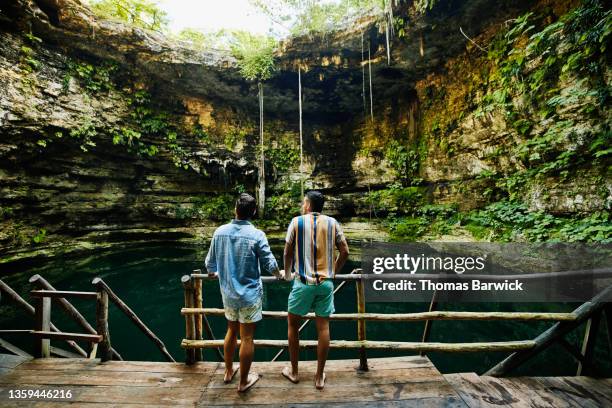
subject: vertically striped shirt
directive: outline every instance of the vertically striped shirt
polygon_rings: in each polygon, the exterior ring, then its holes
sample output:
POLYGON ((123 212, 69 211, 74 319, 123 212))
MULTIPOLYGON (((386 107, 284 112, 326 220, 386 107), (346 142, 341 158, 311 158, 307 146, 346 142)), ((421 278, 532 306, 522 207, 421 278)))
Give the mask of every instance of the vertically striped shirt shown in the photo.
POLYGON ((294 254, 293 269, 297 272, 302 283, 317 285, 327 278, 334 276, 335 249, 345 238, 341 226, 338 221, 331 217, 317 213, 311 213, 293 218, 288 228, 286 239, 287 243, 294 246, 294 254))

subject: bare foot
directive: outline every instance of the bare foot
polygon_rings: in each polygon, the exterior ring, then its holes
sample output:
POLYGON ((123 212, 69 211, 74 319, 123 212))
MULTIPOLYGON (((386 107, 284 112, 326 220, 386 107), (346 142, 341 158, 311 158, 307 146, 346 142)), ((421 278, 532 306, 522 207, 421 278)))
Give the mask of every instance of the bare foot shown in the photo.
POLYGON ((291 368, 287 367, 284 367, 282 371, 282 375, 290 381, 295 384, 299 383, 299 379, 298 375, 293 375, 291 368))
POLYGON ((239 394, 247 391, 258 381, 260 377, 259 374, 255 373, 250 373, 247 378, 247 383, 243 385, 239 385, 238 390, 239 394))
POLYGON ((326 375, 324 372, 320 378, 317 378, 315 375, 315 385, 316 389, 321 390, 324 388, 326 379, 326 375))
POLYGON ((231 371, 225 370, 224 381, 225 384, 227 384, 231 382, 239 370, 239 365, 237 365, 232 367, 231 371))

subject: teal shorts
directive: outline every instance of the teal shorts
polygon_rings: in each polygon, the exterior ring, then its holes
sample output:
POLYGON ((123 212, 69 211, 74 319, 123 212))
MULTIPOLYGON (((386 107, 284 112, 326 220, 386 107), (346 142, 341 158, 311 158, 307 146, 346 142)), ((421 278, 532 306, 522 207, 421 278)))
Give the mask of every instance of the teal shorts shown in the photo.
POLYGON ((293 281, 292 289, 288 299, 288 312, 296 315, 305 316, 312 310, 314 310, 315 315, 319 317, 328 317, 334 313, 334 298, 333 294, 334 286, 332 280, 325 280, 318 285, 308 285, 301 282, 298 278, 293 281))

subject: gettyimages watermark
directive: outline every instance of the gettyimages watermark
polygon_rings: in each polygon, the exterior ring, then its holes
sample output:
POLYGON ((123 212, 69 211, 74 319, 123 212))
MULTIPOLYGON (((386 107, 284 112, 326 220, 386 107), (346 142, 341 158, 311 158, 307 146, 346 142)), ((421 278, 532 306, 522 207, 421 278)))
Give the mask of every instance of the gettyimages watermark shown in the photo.
MULTIPOLYGON (((612 244, 558 243, 477 243, 434 242, 430 243, 364 243, 362 259, 366 302, 429 302, 435 293, 438 301, 455 302, 583 302, 589 300, 612 285, 612 244)), ((608 290, 603 301, 612 301, 612 290, 608 290)))

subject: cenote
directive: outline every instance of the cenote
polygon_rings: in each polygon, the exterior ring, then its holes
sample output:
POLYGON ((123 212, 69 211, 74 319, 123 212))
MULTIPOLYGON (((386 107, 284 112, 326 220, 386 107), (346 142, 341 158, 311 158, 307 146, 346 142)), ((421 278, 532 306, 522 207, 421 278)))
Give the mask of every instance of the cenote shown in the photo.
MULTIPOLYGON (((232 218, 238 193, 253 194, 258 206, 257 226, 267 232, 278 261, 282 257, 282 237, 291 218, 299 213, 304 192, 317 189, 327 197, 322 212, 341 221, 351 247, 351 257, 343 273, 360 266, 361 242, 549 242, 612 243, 612 141, 610 46, 612 14, 604 0, 278 0, 279 7, 266 7, 267 1, 239 2, 259 5, 257 12, 292 26, 287 31, 270 35, 232 29, 174 32, 160 6, 179 7, 179 1, 105 0, 16 0, 0 3, 0 278, 30 302, 29 277, 38 273, 59 290, 91 291, 93 277, 101 277, 163 341, 178 362, 186 357, 179 344, 185 335, 181 276, 201 267, 214 229, 232 218), (134 17, 120 10, 126 3, 145 15, 134 17)), ((493 321, 434 321, 430 342, 531 341, 553 322, 493 321)), ((127 360, 164 361, 158 349, 111 303, 110 330, 112 345, 127 360)), ((577 362, 557 341, 511 374, 564 376, 576 374, 577 362)), ((486 372, 508 353, 428 353, 440 372, 486 372)), ((441 310, 488 311, 570 312, 576 303, 440 303, 441 310)), ((420 342, 423 322, 367 322, 367 340, 420 342)), ((612 377, 608 316, 599 327, 593 360, 599 375, 612 377)), ((1 294, 0 330, 33 329, 33 320, 1 294)), ((265 284, 264 310, 286 311, 289 283, 265 284)), ((367 303, 366 311, 388 313, 427 311, 427 303, 367 303)), ((258 325, 256 338, 287 339, 287 328, 284 320, 265 320, 258 325)), ((355 283, 348 283, 334 298, 337 313, 356 313, 355 283)), ((241 7, 200 0, 201 10, 186 13, 203 19, 215 7, 223 8, 234 21, 241 7)), ((355 321, 331 322, 332 339, 356 340, 355 321)), ((204 305, 222 307, 217 282, 204 282, 204 305)), ((63 331, 82 331, 55 306, 51 320, 63 331)), ((76 299, 73 304, 94 324, 94 302, 76 299)), ((564 338, 578 349, 584 343, 584 323, 564 338)), ((32 352, 33 338, 12 333, 5 338, 32 352)), ((226 322, 220 317, 209 317, 217 340, 223 337, 226 322)), ((357 352, 332 348, 329 359, 357 358, 357 352)), ((255 360, 271 360, 277 349, 257 349, 255 360)), ((368 357, 397 356, 397 352, 369 349, 368 357)), ((314 324, 308 325, 301 338, 315 339, 314 324)), ((312 361, 316 352, 305 349, 301 356, 312 361)), ((215 353, 206 349, 205 360, 216 361, 215 353)))
MULTIPOLYGON (((152 246, 102 252, 88 257, 66 257, 25 267, 2 267, 3 280, 23 295, 32 289, 27 281, 34 274, 40 274, 59 290, 91 290, 91 280, 97 276, 103 278, 109 285, 164 342, 176 361, 183 361, 186 353, 179 347, 185 331, 185 323, 180 313, 183 302, 183 291, 180 281, 181 276, 201 267, 207 250, 207 243, 200 246, 152 246)), ((448 342, 505 341, 532 339, 553 323, 541 322, 512 322, 435 321, 431 334, 431 341, 448 342)), ((160 351, 117 309, 111 304, 110 313, 110 330, 113 347, 127 360, 164 361, 160 351)), ((442 372, 473 372, 482 373, 502 359, 508 353, 428 353, 429 357, 442 372)), ((572 375, 576 364, 568 353, 554 345, 516 372, 525 375, 572 375)), ((367 322, 367 337, 373 340, 420 341, 424 324, 419 322, 367 322)), ((573 310, 577 305, 567 304, 456 303, 439 305, 439 310, 478 311, 537 311, 564 312, 573 310)), ((34 320, 9 303, 3 302, 0 311, 0 327, 31 329, 34 320)), ((286 310, 289 283, 265 284, 264 310, 286 310)), ((394 313, 427 311, 428 303, 367 303, 367 312, 394 313)), ((284 320, 264 319, 257 327, 256 338, 286 339, 286 324, 284 320)), ((357 310, 354 283, 349 283, 335 296, 336 313, 353 313, 357 310)), ((336 321, 331 324, 332 339, 356 340, 356 322, 336 321)), ((607 340, 602 331, 595 356, 601 364, 598 368, 604 376, 610 374, 612 366, 608 357, 607 340)), ((218 283, 207 281, 204 285, 204 307, 222 307, 218 283)), ((59 307, 54 307, 52 321, 64 331, 82 332, 59 307)), ((91 323, 95 322, 95 308, 93 302, 76 299, 73 303, 91 323)), ((225 332, 224 318, 210 316, 209 320, 217 338, 222 338, 225 332)), ((343 272, 359 267, 359 243, 352 243, 353 253, 343 272)), ((256 360, 269 361, 279 350, 259 347, 256 351, 256 360)), ((357 351, 330 350, 331 359, 357 358, 357 351)), ((10 338, 26 350, 31 350, 33 339, 12 334, 10 338)), ((369 350, 367 356, 376 357, 403 355, 397 352, 369 350)), ((314 324, 310 324, 303 332, 301 339, 316 339, 314 324)), ((567 336, 568 341, 578 345, 584 331, 578 330, 567 336)), ((278 260, 282 250, 281 242, 271 241, 272 248, 278 260)), ((315 351, 305 350, 300 352, 303 359, 316 359, 315 351)), ((203 358, 216 362, 217 356, 213 351, 206 350, 203 358)), ((53 342, 60 347, 67 347, 60 342, 53 342)), ((286 352, 280 359, 287 360, 286 352)))

